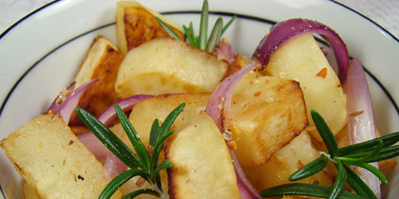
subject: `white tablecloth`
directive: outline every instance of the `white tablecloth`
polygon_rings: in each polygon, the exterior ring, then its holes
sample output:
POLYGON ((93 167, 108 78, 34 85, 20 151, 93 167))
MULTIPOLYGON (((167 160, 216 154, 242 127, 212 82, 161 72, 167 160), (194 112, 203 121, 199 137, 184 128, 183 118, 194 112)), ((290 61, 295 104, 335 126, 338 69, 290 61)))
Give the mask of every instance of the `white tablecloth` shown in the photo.
MULTIPOLYGON (((399 38, 399 0, 336 0, 336 1, 344 4, 358 11, 371 19, 379 24, 398 38, 399 38)), ((21 18, 28 13, 37 8, 50 1, 51 0, 0 0, 0 33, 2 32, 16 21, 21 18)))

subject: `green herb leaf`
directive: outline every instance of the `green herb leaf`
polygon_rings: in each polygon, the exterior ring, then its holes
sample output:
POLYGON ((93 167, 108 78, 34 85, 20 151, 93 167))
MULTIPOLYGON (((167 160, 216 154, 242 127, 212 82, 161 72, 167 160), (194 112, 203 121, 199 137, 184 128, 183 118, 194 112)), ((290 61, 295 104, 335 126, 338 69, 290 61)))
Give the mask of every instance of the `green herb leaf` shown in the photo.
POLYGON ((182 103, 177 107, 168 115, 163 123, 160 128, 159 128, 157 133, 155 133, 154 137, 154 145, 153 150, 151 154, 150 160, 151 164, 151 168, 156 168, 156 165, 158 165, 158 162, 159 154, 161 150, 164 140, 174 132, 175 131, 169 131, 173 123, 177 117, 183 109, 186 103, 182 103))
POLYGON ((96 118, 91 114, 85 110, 81 108, 76 109, 78 115, 83 122, 93 133, 101 142, 122 161, 130 168, 137 168, 142 166, 135 154, 131 150, 114 134, 103 124, 96 118))
POLYGON ((168 160, 163 160, 165 161, 162 161, 160 165, 155 169, 151 177, 152 178, 156 177, 158 174, 159 176, 159 172, 164 169, 167 169, 172 167, 172 163, 168 160))
POLYGON ((367 163, 362 162, 358 162, 342 161, 346 164, 350 164, 351 165, 360 167, 365 169, 371 172, 376 176, 385 184, 389 183, 387 179, 381 171, 372 165, 371 165, 367 163))
MULTIPOLYGON (((311 196, 316 197, 327 198, 332 189, 331 187, 310 184, 296 183, 289 183, 291 184, 286 184, 273 187, 266 189, 260 192, 261 197, 271 197, 289 195, 294 195, 311 196)), ((340 199, 361 199, 364 198, 360 196, 345 190, 343 190, 341 194, 337 197, 340 199)))
POLYGON ((379 142, 382 141, 384 142, 383 148, 385 148, 391 146, 399 141, 399 132, 396 132, 377 138, 364 142, 340 148, 338 151, 338 156, 342 156, 350 154, 354 154, 374 150, 379 142))
POLYGON ((209 15, 208 6, 208 2, 209 1, 205 0, 203 2, 203 7, 202 7, 200 23, 199 37, 198 48, 205 50, 206 48, 207 43, 208 19, 209 15))
POLYGON ((330 158, 334 158, 337 154, 338 150, 338 146, 334 136, 325 121, 322 117, 317 111, 313 110, 311 110, 311 115, 315 124, 315 125, 329 152, 330 156, 330 158))
POLYGON ((220 40, 221 35, 223 27, 223 21, 222 17, 219 17, 216 22, 214 26, 209 39, 208 42, 206 49, 209 52, 213 52, 218 44, 220 40))
POLYGON ((148 156, 148 152, 146 148, 137 135, 136 131, 130 122, 122 109, 116 104, 115 103, 114 107, 119 120, 122 126, 134 148, 144 168, 142 168, 149 172, 150 168, 150 160, 148 156))
POLYGON ((377 199, 377 198, 373 192, 364 182, 352 169, 345 165, 342 166, 344 166, 348 176, 347 181, 348 183, 357 194, 364 197, 364 198, 371 199, 377 199))
POLYGON ((227 29, 232 23, 232 22, 236 19, 237 15, 234 15, 223 28, 221 34, 222 36, 227 29))
POLYGON ((159 158, 159 154, 162 148, 164 140, 175 132, 173 131, 169 131, 174 121, 183 109, 185 105, 184 103, 180 105, 168 115, 163 124, 159 128, 159 123, 158 119, 155 119, 152 125, 150 136, 150 146, 154 147, 150 157, 146 148, 139 138, 137 133, 125 114, 121 108, 117 105, 114 106, 117 115, 123 128, 128 136, 139 158, 116 136, 103 124, 96 118, 88 112, 80 108, 76 108, 78 115, 85 124, 99 139, 102 142, 121 160, 131 169, 122 173, 113 179, 104 189, 100 196, 101 199, 110 198, 119 187, 135 176, 140 176, 149 182, 153 188, 153 190, 149 189, 138 190, 127 195, 123 198, 132 198, 141 194, 149 194, 163 198, 166 198, 162 190, 162 186, 159 173, 162 169, 171 168, 172 164, 169 160, 165 160, 158 166, 159 158))
POLYGON ((155 119, 152 125, 150 136, 150 138, 149 142, 150 146, 154 146, 156 137, 157 137, 157 133, 159 130, 159 120, 157 119, 155 119))
POLYGON ((377 146, 373 151, 366 153, 364 153, 364 156, 356 157, 346 157, 348 156, 341 157, 336 158, 343 161, 352 162, 365 162, 372 158, 376 156, 381 152, 383 145, 383 141, 380 141, 377 146))
POLYGON ((130 169, 132 170, 128 170, 122 173, 116 177, 106 186, 102 192, 99 197, 99 199, 107 199, 111 197, 119 188, 121 186, 126 182, 132 178, 136 176, 145 176, 145 171, 136 169, 130 169))
POLYGON ((180 38, 180 37, 168 24, 163 21, 158 17, 155 17, 158 22, 167 33, 170 37, 182 40, 185 38, 180 38))
POLYGON ((289 177, 288 181, 295 181, 303 179, 313 175, 319 172, 324 169, 327 165, 328 161, 328 158, 324 155, 322 154, 319 158, 313 161, 299 169, 289 177))
POLYGON ((192 22, 190 22, 190 26, 188 27, 187 28, 184 24, 183 27, 183 28, 187 38, 191 45, 198 48, 198 45, 196 39, 194 35, 193 26, 192 22))
POLYGON ((336 166, 338 170, 337 176, 333 185, 332 190, 329 195, 328 198, 330 199, 334 199, 339 197, 339 196, 342 192, 347 180, 347 173, 342 162, 338 161, 337 160, 336 166))
POLYGON ((394 145, 396 146, 392 146, 382 149, 379 154, 374 157, 369 158, 366 162, 367 163, 376 162, 385 160, 399 156, 399 145, 394 145))

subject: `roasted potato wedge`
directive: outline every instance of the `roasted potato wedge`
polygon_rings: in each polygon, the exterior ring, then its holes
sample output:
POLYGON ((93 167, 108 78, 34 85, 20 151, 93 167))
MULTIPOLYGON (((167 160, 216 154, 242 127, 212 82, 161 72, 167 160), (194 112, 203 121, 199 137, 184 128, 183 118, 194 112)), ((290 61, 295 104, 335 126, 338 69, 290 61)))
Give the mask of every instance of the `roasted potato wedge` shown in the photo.
MULTIPOLYGON (((313 147, 311 139, 308 133, 304 131, 287 145, 281 149, 277 151, 267 163, 259 167, 253 168, 244 168, 244 171, 247 177, 259 192, 267 188, 283 184, 292 183, 288 179, 290 175, 303 166, 309 163, 320 156, 319 152, 313 147)), ((296 182, 325 185, 328 186, 332 186, 332 180, 328 176, 324 170, 312 176, 296 182)))
POLYGON ((259 73, 250 72, 241 79, 239 83, 233 91, 232 101, 231 118, 230 123, 232 127, 231 130, 233 137, 237 137, 236 141, 237 147, 236 153, 240 162, 243 167, 254 167, 259 166, 265 163, 270 159, 274 152, 283 147, 302 132, 306 127, 308 123, 305 105, 301 88, 297 82, 276 77, 265 76, 259 73))
POLYGON ((169 25, 183 40, 184 36, 180 27, 174 22, 166 17, 151 9, 144 6, 136 1, 131 1, 118 1, 116 9, 116 26, 118 46, 123 56, 125 56, 129 50, 134 48, 148 41, 158 37, 166 37, 170 36, 167 33, 157 21, 154 17, 159 17, 163 21, 169 25))
MULTIPOLYGON (((46 113, 35 118, 12 133, 0 143, 6 154, 13 164, 15 168, 31 187, 39 198, 98 198, 101 192, 110 180, 103 174, 103 166, 94 156, 77 138, 59 115, 51 113, 46 113)), ((120 198, 121 194, 118 190, 114 195, 116 198, 120 198)))
POLYGON ((168 37, 154 39, 131 50, 125 57, 120 67, 116 83, 116 91, 122 99, 123 98, 138 94, 145 94, 158 95, 168 93, 191 93, 212 92, 219 84, 226 74, 228 63, 225 61, 218 60, 216 56, 212 54, 192 46, 182 41, 168 37))
MULTIPOLYGON (((86 57, 79 69, 74 81, 76 81, 76 88, 91 80, 97 78, 98 81, 89 86, 80 97, 79 102, 77 106, 82 108, 88 111, 97 117, 106 109, 120 99, 118 95, 115 91, 115 84, 119 68, 123 58, 119 51, 111 42, 100 36, 93 40, 93 42, 86 55, 86 57)), ((77 115, 78 114, 74 111, 71 117, 69 124, 76 134, 84 133, 84 129, 80 132, 78 127, 85 127, 77 115)))
POLYGON ((205 112, 201 112, 196 119, 188 122, 192 123, 182 130, 176 133, 165 145, 165 150, 166 158, 172 162, 173 166, 168 170, 170 193, 172 198, 198 198, 219 199, 224 198, 228 199, 237 198, 241 198, 238 190, 237 181, 233 164, 227 147, 224 139, 218 128, 215 124, 212 118, 208 116, 205 112))
POLYGON ((196 117, 198 113, 205 110, 205 108, 210 97, 210 94, 168 94, 166 95, 162 95, 149 98, 138 103, 134 106, 130 114, 129 119, 136 130, 140 136, 143 143, 148 147, 149 139, 149 135, 151 128, 153 122, 155 118, 159 119, 160 123, 162 123, 169 113, 179 105, 182 103, 187 103, 184 109, 177 118, 174 123, 172 127, 174 130, 179 131, 186 127, 188 121, 190 121, 196 117))
MULTIPOLYGON (((314 127, 314 123, 309 112, 313 109, 319 112, 323 117, 335 135, 345 127, 347 123, 346 104, 346 98, 337 76, 329 64, 325 56, 313 37, 309 32, 305 34, 301 34, 291 39, 271 56, 270 61, 266 68, 263 70, 265 74, 298 81, 302 89, 304 95, 309 121, 309 127, 314 127)), ((308 128, 309 132, 320 142, 322 142, 321 138, 315 128, 308 128)))

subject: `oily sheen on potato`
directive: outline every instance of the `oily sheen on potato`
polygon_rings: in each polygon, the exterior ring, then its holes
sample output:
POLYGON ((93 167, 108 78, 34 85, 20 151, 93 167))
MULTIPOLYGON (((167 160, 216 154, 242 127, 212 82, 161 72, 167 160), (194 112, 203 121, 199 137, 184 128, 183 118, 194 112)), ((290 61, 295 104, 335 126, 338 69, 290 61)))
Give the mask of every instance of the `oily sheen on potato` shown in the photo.
MULTIPOLYGON (((18 129, 1 142, 1 146, 5 151, 7 156, 20 174, 33 189, 38 198, 88 198, 97 198, 110 180, 103 174, 103 166, 87 148, 82 144, 65 123, 60 115, 51 113, 47 113, 39 116, 18 129)), ((114 195, 115 198, 120 198, 121 194, 118 190, 114 195)))
POLYGON ((284 79, 276 77, 265 76, 259 73, 250 72, 241 79, 239 83, 233 91, 231 114, 231 132, 238 139, 236 140, 237 148, 236 153, 242 167, 252 167, 259 166, 267 162, 275 152, 287 144, 298 135, 307 127, 308 121, 302 90, 296 81, 284 79))
POLYGON ((173 198, 180 199, 189 198, 196 199, 209 198, 226 199, 241 198, 238 189, 236 176, 230 155, 222 135, 212 119, 205 112, 201 112, 194 120, 190 121, 190 125, 185 128, 181 131, 176 133, 165 145, 165 150, 166 158, 172 162, 173 166, 168 171, 170 189, 169 194, 173 198))
POLYGON ((312 35, 309 33, 303 33, 291 39, 271 56, 270 61, 264 70, 264 74, 295 80, 299 82, 303 92, 309 119, 309 128, 310 133, 320 142, 322 142, 319 135, 314 127, 314 123, 309 113, 313 109, 319 112, 323 117, 335 135, 345 127, 347 123, 346 104, 346 98, 337 76, 329 64, 325 56, 320 49, 312 35))
MULTIPOLYGON (((93 40, 93 42, 88 50, 85 58, 79 69, 79 70, 74 79, 77 88, 83 84, 93 79, 98 79, 98 81, 89 86, 80 97, 79 102, 77 106, 83 108, 92 114, 97 117, 106 109, 113 104, 120 100, 119 96, 115 91, 115 84, 120 65, 122 63, 123 57, 115 46, 115 45, 103 37, 99 36, 93 40)), ((85 126, 78 116, 75 110, 71 116, 69 124, 76 134, 84 133, 88 131, 79 132, 79 127, 85 127, 85 126)))
POLYGON ((117 36, 118 46, 123 56, 125 56, 129 50, 134 48, 148 41, 158 37, 168 37, 167 33, 158 22, 154 17, 159 17, 163 21, 169 25, 179 36, 180 38, 184 38, 180 27, 173 21, 153 10, 149 8, 144 6, 136 1, 129 0, 125 1, 118 1, 116 4, 116 30, 117 36))
POLYGON ((147 94, 156 95, 168 93, 191 93, 212 92, 219 84, 225 76, 228 65, 225 61, 218 60, 216 56, 212 54, 194 47, 180 40, 164 37, 166 38, 157 38, 147 42, 131 50, 125 57, 120 67, 115 88, 121 98, 127 97, 132 95, 141 94, 147 94))

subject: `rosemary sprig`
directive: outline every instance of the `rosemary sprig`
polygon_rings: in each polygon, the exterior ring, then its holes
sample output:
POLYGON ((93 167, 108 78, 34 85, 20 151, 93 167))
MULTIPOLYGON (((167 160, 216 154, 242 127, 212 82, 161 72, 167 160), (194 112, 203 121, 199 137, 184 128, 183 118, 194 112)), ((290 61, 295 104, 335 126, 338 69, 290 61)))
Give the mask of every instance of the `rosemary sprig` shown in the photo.
POLYGON ((124 198, 132 198, 141 194, 150 194, 162 198, 166 198, 162 190, 159 172, 163 169, 171 168, 172 164, 169 160, 164 160, 159 164, 159 156, 165 139, 174 133, 174 130, 169 130, 173 123, 184 107, 184 102, 171 112, 160 127, 158 120, 154 120, 150 134, 150 147, 153 151, 149 152, 138 136, 134 128, 121 108, 117 105, 114 106, 115 110, 123 128, 132 144, 137 154, 137 156, 115 135, 103 124, 98 119, 82 108, 77 108, 76 110, 80 118, 85 124, 104 145, 122 161, 127 165, 130 169, 122 173, 113 179, 105 188, 99 197, 101 199, 110 198, 118 188, 130 179, 136 176, 140 176, 151 184, 154 189, 143 189, 137 190, 124 196, 124 198))
POLYGON ((200 21, 199 34, 197 37, 195 36, 192 21, 188 27, 184 25, 183 26, 184 33, 186 38, 180 38, 177 33, 173 31, 174 30, 159 18, 157 16, 156 19, 161 25, 170 37, 177 38, 182 40, 187 38, 188 42, 193 46, 206 51, 213 53, 220 40, 221 37, 226 30, 232 23, 236 18, 236 14, 231 18, 225 26, 223 26, 223 18, 219 17, 216 21, 213 27, 211 34, 208 39, 208 36, 207 38, 208 30, 209 10, 208 1, 204 0, 201 12, 201 17, 200 21))
POLYGON ((326 146, 328 153, 322 152, 320 157, 299 169, 289 177, 289 181, 295 181, 303 179, 313 175, 324 169, 327 165, 329 160, 334 164, 338 171, 333 187, 300 183, 286 184, 266 189, 260 192, 261 196, 266 197, 289 195, 299 195, 312 196, 324 198, 377 198, 371 190, 357 174, 347 165, 351 165, 363 168, 368 170, 378 177, 383 183, 387 184, 388 182, 382 172, 368 163, 382 161, 399 155, 399 147, 392 145, 399 141, 399 132, 394 133, 368 141, 341 148, 338 148, 336 140, 330 129, 320 114, 316 111, 312 109, 311 114, 317 129, 326 146), (348 192, 343 189, 346 181, 358 195, 348 192))

